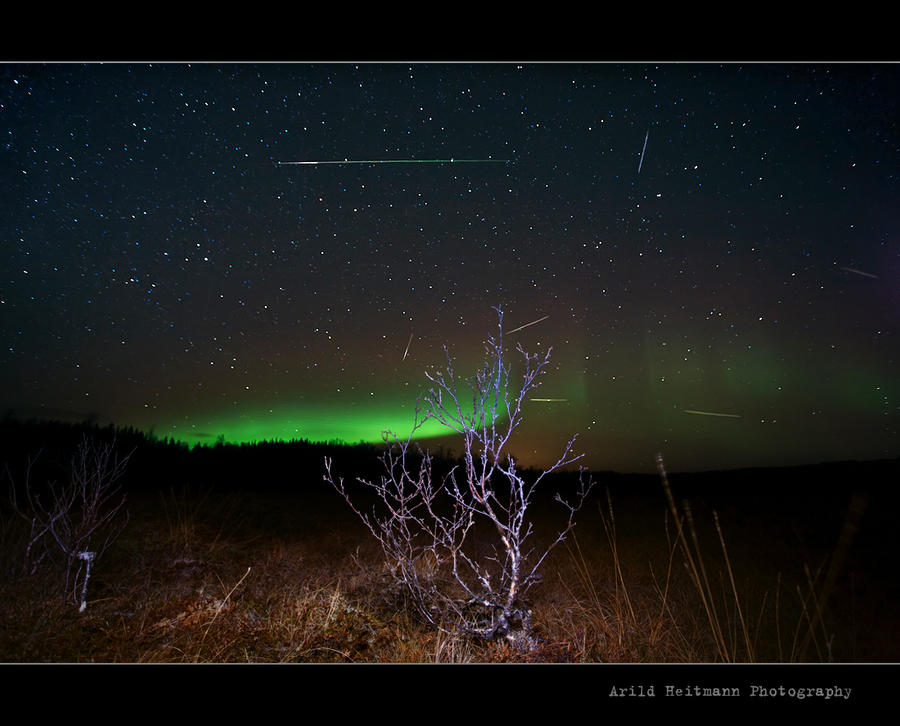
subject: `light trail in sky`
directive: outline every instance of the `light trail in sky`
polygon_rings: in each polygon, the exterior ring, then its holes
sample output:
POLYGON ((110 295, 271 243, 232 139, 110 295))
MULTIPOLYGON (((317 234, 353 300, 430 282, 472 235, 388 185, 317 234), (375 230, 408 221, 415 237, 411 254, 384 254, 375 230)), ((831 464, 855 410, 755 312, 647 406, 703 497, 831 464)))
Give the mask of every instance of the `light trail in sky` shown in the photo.
POLYGON ((514 329, 508 332, 507 335, 511 334, 530 326, 540 322, 550 317, 547 315, 543 316, 543 317, 514 329))
POLYGON ((294 161, 275 161, 276 166, 297 165, 307 165, 311 166, 324 165, 362 165, 385 164, 428 164, 461 163, 509 163, 507 159, 460 159, 451 158, 447 159, 384 159, 362 160, 316 160, 294 161))
POLYGON ((874 279, 878 279, 880 278, 876 275, 869 273, 850 267, 842 266, 841 269, 845 271, 850 272, 863 276, 874 279))
POLYGON ((404 352, 403 357, 401 362, 405 360, 407 356, 408 352, 413 336, 411 332, 406 348, 404 352))
POLYGON ((699 415, 713 416, 718 417, 741 418, 740 415, 724 413, 710 412, 701 411, 695 410, 684 410, 685 413, 699 415))
POLYGON ((646 133, 646 134, 639 162, 639 165, 637 173, 640 174, 641 169, 646 149, 648 139, 649 135, 649 126, 646 133))

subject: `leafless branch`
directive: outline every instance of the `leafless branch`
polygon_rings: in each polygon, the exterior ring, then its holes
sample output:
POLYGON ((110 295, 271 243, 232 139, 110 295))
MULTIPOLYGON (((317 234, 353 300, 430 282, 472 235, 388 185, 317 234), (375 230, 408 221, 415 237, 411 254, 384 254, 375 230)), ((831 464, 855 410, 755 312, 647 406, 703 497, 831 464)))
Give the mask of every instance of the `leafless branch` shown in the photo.
POLYGON ((537 555, 529 542, 534 530, 527 515, 537 488, 547 474, 558 471, 582 458, 572 453, 576 438, 572 437, 558 461, 532 481, 525 480, 507 449, 512 435, 521 422, 525 396, 537 386, 551 358, 549 349, 544 355, 530 354, 518 346, 524 365, 521 385, 510 395, 511 366, 504 359, 502 310, 498 307, 498 333, 486 342, 486 363, 469 379, 461 382, 455 372, 452 357, 445 346, 446 370, 426 375, 432 385, 416 412, 414 429, 405 441, 385 431, 384 473, 378 482, 356 479, 376 495, 379 510, 363 511, 355 505, 341 478, 333 476, 330 458, 325 461, 325 480, 335 487, 381 545, 394 583, 411 598, 424 620, 439 628, 486 639, 505 637, 519 644, 532 643, 531 612, 525 595, 540 578, 539 569, 551 550, 565 539, 575 525, 575 517, 594 483, 581 471, 578 490, 570 500, 555 496, 567 511, 567 519, 554 540, 537 555), (462 462, 436 482, 430 453, 416 449, 421 459, 417 472, 411 466, 414 432, 431 417, 464 438, 462 462), (494 532, 494 543, 486 552, 473 535, 478 527, 494 532))
POLYGON ((32 481, 32 470, 36 457, 28 459, 21 503, 12 475, 6 467, 10 483, 10 498, 13 510, 31 526, 23 565, 31 575, 51 551, 63 554, 64 591, 80 602, 82 611, 86 606, 87 585, 93 566, 126 526, 128 520, 127 511, 123 519, 120 515, 127 497, 120 491, 120 481, 131 455, 120 456, 116 451, 115 442, 102 443, 84 436, 71 462, 68 483, 61 486, 49 481, 42 490, 32 481))

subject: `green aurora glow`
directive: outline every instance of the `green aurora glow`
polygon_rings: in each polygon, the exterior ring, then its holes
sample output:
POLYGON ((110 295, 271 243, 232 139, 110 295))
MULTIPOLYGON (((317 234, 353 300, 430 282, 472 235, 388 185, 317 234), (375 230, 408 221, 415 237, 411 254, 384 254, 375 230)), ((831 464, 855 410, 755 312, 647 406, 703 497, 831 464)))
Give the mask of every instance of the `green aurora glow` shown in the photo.
MULTIPOLYGON (((383 432, 388 432, 403 440, 412 432, 416 422, 415 406, 407 401, 396 400, 392 402, 354 403, 340 407, 328 403, 288 404, 253 408, 241 413, 213 413, 206 416, 193 414, 188 423, 165 426, 166 437, 189 444, 219 442, 236 444, 273 441, 307 440, 313 442, 340 442, 348 444, 383 442, 383 432)), ((432 417, 425 419, 424 409, 419 411, 420 426, 415 430, 413 439, 430 439, 454 434, 449 428, 432 417)), ((471 392, 460 396, 465 417, 472 417, 471 392)), ((505 417, 505 407, 500 404, 498 421, 505 417)))
MULTIPOLYGON (((649 453, 660 449, 679 453, 686 458, 698 448, 713 466, 759 458, 759 451, 768 451, 772 461, 793 459, 795 444, 784 432, 801 429, 820 443, 817 456, 823 459, 846 435, 847 428, 862 428, 885 411, 898 394, 882 367, 856 357, 851 367, 825 361, 818 363, 826 382, 809 379, 805 372, 813 364, 804 354, 788 350, 779 356, 765 344, 723 360, 700 350, 692 367, 649 352, 630 369, 615 366, 616 375, 602 378, 588 374, 584 351, 577 345, 559 352, 539 387, 525 396, 521 428, 511 443, 511 450, 524 464, 542 466, 553 462, 572 435, 579 434, 577 450, 587 453, 585 463, 599 469, 626 456, 646 458, 645 470, 654 466, 649 453), (686 410, 725 412, 741 418, 690 415, 686 410), (793 405, 785 405, 789 394, 793 405)), ((187 409, 172 401, 151 420, 135 422, 139 428, 191 445, 209 445, 219 441, 235 444, 296 440, 380 444, 385 430, 405 441, 416 423, 416 401, 428 384, 399 376, 372 394, 317 395, 308 388, 266 392, 262 399, 216 404, 210 398, 187 409)), ((414 440, 428 442, 427 447, 460 448, 461 437, 432 417, 415 430, 414 440)), ((475 368, 475 356, 469 355, 456 369, 469 372, 475 368)), ((471 415, 471 392, 461 388, 460 398, 471 415)), ((513 371, 510 384, 519 380, 519 372, 513 371)))
MULTIPOLYGON (((234 444, 281 440, 286 441, 301 439, 316 442, 377 443, 382 441, 382 430, 393 431, 403 438, 414 426, 414 414, 411 408, 404 411, 401 407, 374 407, 356 410, 336 409, 332 406, 291 406, 280 409, 258 409, 236 415, 212 415, 208 417, 193 416, 189 425, 171 425, 169 437, 187 443, 196 443, 219 439, 234 444)), ((430 418, 417 430, 417 438, 428 438, 446 433, 446 429, 430 418)))

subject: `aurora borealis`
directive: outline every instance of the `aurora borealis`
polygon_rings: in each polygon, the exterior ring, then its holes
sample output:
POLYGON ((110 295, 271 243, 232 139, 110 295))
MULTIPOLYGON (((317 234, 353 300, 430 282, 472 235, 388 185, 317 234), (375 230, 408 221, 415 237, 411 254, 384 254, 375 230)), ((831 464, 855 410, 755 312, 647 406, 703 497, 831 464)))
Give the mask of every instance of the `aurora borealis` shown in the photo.
MULTIPOLYGON (((446 343, 461 375, 473 373, 503 306, 509 358, 517 363, 516 343, 533 352, 553 347, 551 365, 524 410, 525 421, 510 448, 524 465, 553 463, 574 433, 585 464, 599 470, 652 471, 657 450, 675 471, 897 457, 900 419, 897 324, 900 308, 900 211, 898 194, 900 67, 892 64, 478 63, 25 63, 0 65, 3 200, 0 293, 3 387, 0 406, 15 415, 111 422, 192 443, 286 439, 378 441, 383 428, 407 435, 429 371, 442 368, 446 343)), ((432 421, 421 431, 426 441, 458 450, 459 444, 432 421)))

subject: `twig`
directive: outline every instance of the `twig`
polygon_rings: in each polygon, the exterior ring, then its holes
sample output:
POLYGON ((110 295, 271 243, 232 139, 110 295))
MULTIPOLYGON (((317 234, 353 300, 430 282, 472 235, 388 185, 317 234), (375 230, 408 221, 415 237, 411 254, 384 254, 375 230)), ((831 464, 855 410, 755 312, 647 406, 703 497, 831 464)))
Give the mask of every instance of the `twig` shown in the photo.
POLYGON ((203 636, 198 646, 197 653, 194 660, 198 662, 201 649, 209 631, 223 608, 233 593, 241 584, 251 571, 251 567, 249 566, 244 574, 222 601, 219 604, 212 619, 205 629, 203 636))

